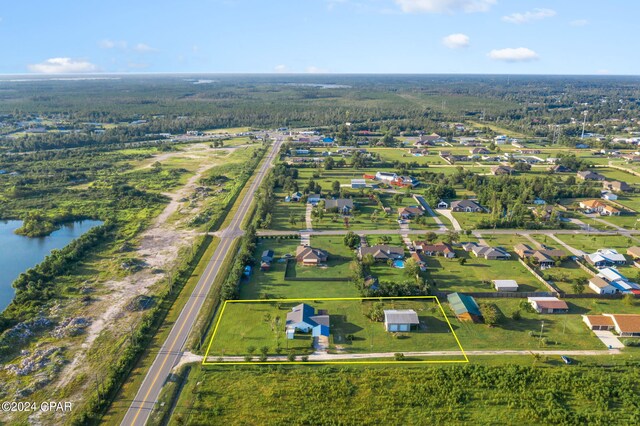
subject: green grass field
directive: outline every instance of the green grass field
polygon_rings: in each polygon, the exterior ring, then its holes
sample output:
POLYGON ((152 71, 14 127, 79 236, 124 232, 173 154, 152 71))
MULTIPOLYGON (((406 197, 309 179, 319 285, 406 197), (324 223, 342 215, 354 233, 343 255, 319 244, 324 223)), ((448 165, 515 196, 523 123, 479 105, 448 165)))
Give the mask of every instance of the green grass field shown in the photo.
MULTIPOLYGON (((346 300, 317 300, 304 302, 316 308, 326 310, 330 316, 330 352, 343 353, 407 352, 414 351, 457 350, 460 349, 437 303, 430 299, 416 300, 384 300, 384 309, 414 309, 418 314, 420 324, 417 330, 398 334, 385 331, 383 322, 372 322, 366 315, 373 305, 374 301, 346 300)), ((284 332, 287 313, 300 302, 295 301, 281 303, 271 302, 241 302, 227 303, 211 347, 210 356, 229 355, 247 355, 247 346, 260 347, 269 346, 271 356, 277 353, 276 348, 280 348, 285 353, 292 349, 300 353, 310 348, 312 341, 310 334, 295 333, 295 339, 286 339, 284 332)))
POLYGON ((457 259, 447 259, 440 257, 429 257, 427 264, 428 268, 427 273, 429 282, 435 281, 437 289, 443 291, 476 292, 491 292, 495 290, 490 281, 494 279, 512 279, 517 281, 519 285, 519 291, 525 292, 548 291, 542 284, 514 258, 510 260, 487 260, 476 257, 462 250, 456 250, 457 258, 466 258, 466 263, 462 266, 457 259))

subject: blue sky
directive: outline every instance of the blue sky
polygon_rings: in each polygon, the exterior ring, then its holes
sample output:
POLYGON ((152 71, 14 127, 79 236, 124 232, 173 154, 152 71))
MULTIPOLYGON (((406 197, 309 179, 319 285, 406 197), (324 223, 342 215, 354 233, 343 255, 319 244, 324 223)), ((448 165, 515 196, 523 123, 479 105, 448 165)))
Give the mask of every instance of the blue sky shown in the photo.
POLYGON ((0 11, 0 73, 86 73, 155 72, 238 73, 309 72, 349 73, 487 73, 534 74, 639 74, 640 58, 637 54, 637 19, 640 14, 640 1, 568 0, 564 1, 538 0, 185 0, 178 1, 150 0, 79 0, 48 1, 21 0, 5 2, 0 11))

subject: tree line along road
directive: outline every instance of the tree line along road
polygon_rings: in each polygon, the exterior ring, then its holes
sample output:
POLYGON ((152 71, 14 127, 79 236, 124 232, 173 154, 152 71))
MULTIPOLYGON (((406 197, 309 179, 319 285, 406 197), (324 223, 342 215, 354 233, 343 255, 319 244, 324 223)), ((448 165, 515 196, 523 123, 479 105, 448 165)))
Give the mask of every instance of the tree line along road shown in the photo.
POLYGON ((236 213, 228 227, 218 234, 221 240, 202 275, 165 341, 148 371, 140 388, 122 420, 121 425, 142 425, 146 424, 165 382, 175 365, 180 359, 183 353, 185 343, 192 328, 230 249, 234 240, 244 234, 240 226, 249 212, 256 191, 276 158, 283 140, 278 137, 255 176, 236 213))

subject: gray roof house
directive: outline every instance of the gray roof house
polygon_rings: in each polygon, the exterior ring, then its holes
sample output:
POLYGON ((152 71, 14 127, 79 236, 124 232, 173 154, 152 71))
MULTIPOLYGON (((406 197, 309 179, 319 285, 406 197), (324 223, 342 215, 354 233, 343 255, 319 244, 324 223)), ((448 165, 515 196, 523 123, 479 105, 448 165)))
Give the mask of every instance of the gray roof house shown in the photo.
POLYGON ((348 214, 354 207, 353 200, 351 199, 326 199, 325 202, 325 210, 330 210, 337 209, 340 213, 344 214, 348 214))
POLYGON ((410 329, 415 329, 419 322, 417 313, 412 309, 406 309, 402 310, 384 310, 384 320, 385 330, 389 332, 407 332, 412 330, 410 329))
POLYGON ((372 254, 376 261, 381 261, 403 259, 404 257, 404 247, 385 245, 374 245, 376 246, 364 247, 360 247, 358 250, 358 256, 361 260, 366 254, 372 254))
POLYGON ((473 200, 459 200, 451 202, 451 210, 457 212, 483 212, 486 210, 479 204, 473 200))

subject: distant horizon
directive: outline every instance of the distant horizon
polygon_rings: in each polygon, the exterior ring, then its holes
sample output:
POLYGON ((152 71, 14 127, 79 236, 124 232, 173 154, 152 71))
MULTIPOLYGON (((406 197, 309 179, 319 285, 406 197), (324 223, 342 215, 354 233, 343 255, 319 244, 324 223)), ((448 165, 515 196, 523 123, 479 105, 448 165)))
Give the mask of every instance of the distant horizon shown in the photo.
POLYGON ((636 18, 640 13, 640 2, 605 4, 597 0, 571 2, 491 0, 280 0, 271 3, 260 0, 184 0, 178 4, 164 0, 134 2, 122 0, 87 4, 78 0, 68 0, 62 6, 54 2, 44 2, 35 7, 29 2, 8 2, 0 12, 0 49, 3 53, 0 75, 135 74, 177 73, 290 74, 370 74, 605 75, 631 76, 640 74, 640 58, 631 53, 636 50, 636 18))
POLYGON ((0 77, 34 77, 34 79, 39 79, 48 80, 58 78, 66 78, 78 80, 87 79, 91 79, 96 77, 119 76, 152 76, 156 75, 173 76, 185 75, 208 76, 276 76, 284 77, 289 76, 319 77, 336 76, 521 76, 574 77, 598 77, 602 78, 611 77, 640 77, 640 74, 602 74, 594 73, 590 74, 570 73, 565 74, 561 73, 494 73, 468 72, 464 73, 452 72, 439 72, 427 73, 405 72, 334 72, 318 73, 296 72, 280 73, 282 72, 215 72, 179 71, 135 72, 110 72, 43 74, 33 73, 0 73, 0 77))

